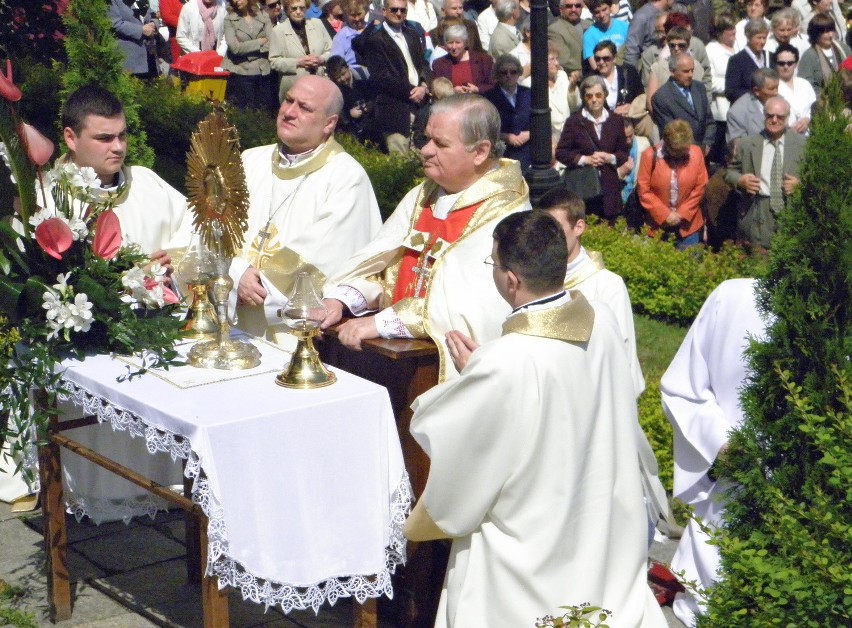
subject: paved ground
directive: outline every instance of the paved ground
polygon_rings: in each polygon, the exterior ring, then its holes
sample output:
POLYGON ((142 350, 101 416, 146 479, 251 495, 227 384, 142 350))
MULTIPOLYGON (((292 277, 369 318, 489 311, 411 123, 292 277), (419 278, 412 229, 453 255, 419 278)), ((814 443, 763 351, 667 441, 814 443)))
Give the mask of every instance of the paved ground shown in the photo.
MULTIPOLYGON (((59 623, 58 627, 113 628, 136 628, 154 626, 201 627, 200 588, 186 583, 185 553, 183 521, 181 513, 167 513, 154 520, 137 520, 127 526, 119 522, 97 526, 68 517, 69 565, 72 580, 73 616, 71 620, 59 623)), ((15 607, 33 614, 39 626, 52 626, 47 617, 46 593, 40 512, 19 514, 11 513, 8 505, 0 502, 0 580, 22 587, 26 593, 15 602, 15 607)), ((229 608, 233 628, 261 626, 268 628, 332 628, 352 625, 352 602, 344 599, 334 607, 324 607, 317 617, 311 612, 293 612, 287 616, 275 608, 264 613, 263 607, 242 600, 238 592, 231 591, 229 608)), ((675 542, 654 544, 651 557, 667 564, 674 552, 675 542)), ((664 608, 670 628, 684 628, 668 608, 664 608)), ((396 628, 391 624, 382 623, 383 628, 396 628)))

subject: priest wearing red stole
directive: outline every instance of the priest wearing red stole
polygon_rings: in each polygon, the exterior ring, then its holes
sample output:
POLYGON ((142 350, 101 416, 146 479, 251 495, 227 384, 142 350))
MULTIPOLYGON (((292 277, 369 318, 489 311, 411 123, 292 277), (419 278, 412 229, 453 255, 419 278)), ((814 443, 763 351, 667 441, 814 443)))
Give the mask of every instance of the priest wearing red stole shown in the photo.
POLYGON ((459 330, 480 343, 500 336, 502 322, 510 310, 493 285, 489 267, 483 263, 491 249, 493 228, 505 215, 529 208, 528 190, 517 161, 501 159, 500 120, 497 110, 483 97, 459 93, 433 105, 426 131, 428 142, 421 150, 427 180, 408 192, 373 241, 342 266, 342 271, 327 284, 324 296, 329 313, 322 323, 323 330, 339 322, 347 310, 356 316, 339 327, 338 337, 345 346, 359 351, 363 340, 374 338, 433 338, 440 353, 440 382, 458 375, 447 353, 443 336, 450 330, 459 330))

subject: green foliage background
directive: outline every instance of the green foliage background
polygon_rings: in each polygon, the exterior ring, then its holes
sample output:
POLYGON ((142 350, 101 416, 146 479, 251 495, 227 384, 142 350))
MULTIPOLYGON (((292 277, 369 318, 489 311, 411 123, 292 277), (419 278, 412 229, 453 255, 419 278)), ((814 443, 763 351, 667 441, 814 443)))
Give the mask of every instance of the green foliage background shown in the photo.
MULTIPOLYGON (((765 342, 752 344, 749 353, 753 375, 742 397, 746 417, 743 426, 732 434, 726 456, 720 462, 721 477, 736 485, 726 506, 725 526, 716 539, 721 552, 723 579, 710 593, 708 612, 699 626, 852 626, 852 423, 852 318, 852 135, 847 128, 848 120, 838 104, 814 117, 801 171, 801 188, 786 211, 780 215, 780 230, 774 240, 768 273, 760 283, 758 296, 761 307, 775 315, 765 342)), ((828 92, 834 103, 841 103, 837 81, 828 92)))
POLYGON ((128 128, 128 140, 127 163, 149 167, 154 164, 154 153, 147 143, 147 137, 139 116, 140 104, 138 99, 144 88, 141 83, 123 71, 123 58, 107 17, 108 2, 104 0, 71 0, 64 19, 67 35, 65 45, 68 62, 62 76, 61 102, 64 103, 68 96, 77 89, 86 85, 95 84, 113 93, 123 104, 128 128))

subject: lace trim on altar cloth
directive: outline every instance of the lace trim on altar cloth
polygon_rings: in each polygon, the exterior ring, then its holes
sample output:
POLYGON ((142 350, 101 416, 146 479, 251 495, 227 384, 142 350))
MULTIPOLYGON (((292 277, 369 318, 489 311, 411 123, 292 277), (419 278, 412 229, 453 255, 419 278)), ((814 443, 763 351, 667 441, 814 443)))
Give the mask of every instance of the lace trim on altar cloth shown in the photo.
POLYGON ((169 503, 162 499, 150 494, 122 500, 100 499, 80 496, 66 489, 66 509, 68 513, 73 515, 79 523, 85 516, 98 526, 105 521, 112 521, 120 518, 123 523, 129 524, 133 518, 147 516, 153 521, 159 511, 168 511, 169 503))
MULTIPOLYGON (((284 611, 313 609, 316 614, 326 601, 332 606, 339 598, 354 597, 360 603, 383 595, 393 599, 391 578, 397 566, 406 563, 406 541, 402 531, 404 522, 410 511, 412 496, 409 478, 405 472, 392 496, 389 545, 385 549, 385 568, 375 575, 338 577, 305 587, 297 587, 259 578, 246 571, 241 564, 226 555, 229 545, 221 507, 211 492, 207 480, 201 474, 200 460, 192 450, 189 439, 148 426, 137 414, 111 406, 109 401, 65 380, 57 396, 63 401, 71 400, 87 414, 95 415, 100 422, 110 422, 114 430, 130 432, 131 437, 144 437, 149 453, 165 452, 170 454, 173 460, 186 459, 185 476, 193 481, 192 500, 202 508, 208 519, 208 554, 207 575, 217 575, 220 589, 229 586, 240 589, 243 599, 266 606, 280 606, 284 611)), ((145 514, 153 518, 165 502, 157 497, 121 501, 77 499, 69 504, 69 510, 78 520, 87 515, 97 523, 96 515, 105 518, 101 509, 108 508, 111 515, 117 508, 127 508, 126 524, 133 516, 145 514)))

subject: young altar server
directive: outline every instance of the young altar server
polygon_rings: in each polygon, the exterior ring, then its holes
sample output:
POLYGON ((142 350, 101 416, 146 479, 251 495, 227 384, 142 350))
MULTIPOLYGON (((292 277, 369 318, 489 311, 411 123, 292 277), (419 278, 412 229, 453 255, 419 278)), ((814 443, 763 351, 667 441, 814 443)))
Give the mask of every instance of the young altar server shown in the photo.
MULTIPOLYGON (((582 237, 586 229, 585 214, 585 204, 581 198, 563 187, 550 189, 538 202, 538 209, 546 212, 560 224, 566 237, 568 249, 568 260, 564 286, 568 290, 577 289, 590 301, 604 303, 612 310, 618 325, 631 372, 635 395, 639 397, 646 388, 637 353, 633 314, 630 298, 624 281, 620 276, 606 268, 601 252, 589 251, 582 246, 582 237)), ((638 422, 634 426, 636 432, 642 481, 649 521, 649 545, 653 540, 653 529, 656 525, 662 532, 674 538, 680 537, 682 530, 675 521, 669 505, 666 492, 660 481, 658 462, 645 434, 638 422)))
POLYGON ((435 626, 533 626, 537 617, 558 613, 561 605, 589 603, 612 610, 611 627, 665 627, 665 619, 646 582, 646 527, 633 426, 636 419, 636 405, 628 364, 614 317, 606 307, 589 303, 579 292, 566 293, 563 288, 568 247, 562 230, 551 217, 535 212, 520 212, 504 218, 495 228, 491 255, 488 260, 497 290, 513 309, 503 325, 503 336, 480 347, 457 331, 448 333, 446 343, 461 376, 432 389, 414 401, 411 433, 432 460, 426 487, 405 525, 405 535, 412 541, 452 538, 453 544, 435 626))
MULTIPOLYGON (((708 526, 719 526, 722 520, 723 497, 728 485, 716 481, 711 470, 714 462, 727 445, 729 432, 741 424, 743 416, 739 395, 748 374, 744 352, 751 336, 758 339, 764 335, 768 322, 758 309, 755 297, 755 279, 733 279, 721 283, 706 300, 671 364, 662 377, 660 386, 663 408, 674 429, 674 496, 694 507, 694 518, 689 521, 672 561, 672 571, 685 571, 686 581, 696 581, 705 590, 715 582, 720 560, 718 549, 708 543, 709 539, 696 520, 708 526)), ((673 604, 675 615, 687 626, 693 625, 700 608, 696 599, 688 593, 678 593, 673 604)))

